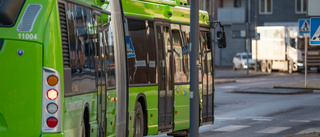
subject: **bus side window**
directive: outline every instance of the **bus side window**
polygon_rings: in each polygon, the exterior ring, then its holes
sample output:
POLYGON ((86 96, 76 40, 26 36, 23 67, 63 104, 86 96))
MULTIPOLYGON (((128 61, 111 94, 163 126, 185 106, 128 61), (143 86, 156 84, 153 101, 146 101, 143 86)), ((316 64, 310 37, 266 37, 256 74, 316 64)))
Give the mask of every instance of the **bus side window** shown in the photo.
POLYGON ((184 67, 183 65, 186 75, 187 75, 187 79, 188 81, 186 82, 189 82, 190 78, 190 53, 191 49, 190 44, 190 26, 185 25, 181 25, 181 29, 183 42, 183 50, 184 48, 183 55, 184 53, 183 57, 184 67))
POLYGON ((188 82, 188 75, 187 77, 188 70, 186 70, 187 66, 186 68, 188 61, 189 53, 188 54, 187 46, 183 46, 182 43, 182 39, 180 30, 180 26, 176 24, 171 24, 172 39, 173 47, 174 67, 173 65, 174 78, 174 82, 188 82), (185 61, 186 59, 187 61, 185 61))
POLYGON ((92 28, 92 17, 91 10, 87 8, 74 4, 69 3, 67 7, 67 16, 68 28, 70 56, 71 64, 71 79, 72 79, 71 83, 72 91, 66 91, 65 90, 66 94, 70 94, 82 92, 90 92, 96 90, 95 79, 95 65, 94 60, 95 52, 92 35, 90 28, 92 28))
POLYGON ((128 69, 129 70, 128 74, 129 84, 139 84, 156 83, 156 53, 154 31, 154 27, 153 22, 143 20, 127 19, 127 24, 129 32, 128 36, 125 38, 128 40, 131 40, 131 44, 129 41, 126 42, 131 46, 129 46, 131 53, 131 55, 127 57, 128 69))

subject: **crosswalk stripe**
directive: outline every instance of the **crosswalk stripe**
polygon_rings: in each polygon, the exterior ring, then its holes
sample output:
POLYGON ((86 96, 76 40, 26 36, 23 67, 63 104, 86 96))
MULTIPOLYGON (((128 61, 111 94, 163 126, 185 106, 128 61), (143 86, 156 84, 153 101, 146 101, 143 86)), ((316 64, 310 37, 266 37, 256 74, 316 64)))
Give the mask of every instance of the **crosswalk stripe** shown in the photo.
POLYGON ((214 119, 219 120, 235 120, 237 118, 233 118, 221 117, 217 117, 214 119))
POLYGON ((307 123, 311 121, 309 120, 290 120, 290 122, 296 122, 307 123))
POLYGON ((320 132, 320 128, 308 128, 310 129, 306 129, 299 132, 296 134, 303 134, 307 133, 318 132, 316 133, 320 132))
POLYGON ((269 134, 273 133, 277 133, 291 128, 292 127, 268 127, 270 128, 266 128, 262 130, 257 131, 256 133, 271 133, 269 134))
POLYGON ((272 119, 262 119, 256 118, 258 119, 253 119, 251 120, 258 121, 272 121, 272 119))
POLYGON ((247 125, 230 125, 225 127, 224 127, 213 130, 211 131, 225 132, 231 132, 246 128, 251 127, 247 125))

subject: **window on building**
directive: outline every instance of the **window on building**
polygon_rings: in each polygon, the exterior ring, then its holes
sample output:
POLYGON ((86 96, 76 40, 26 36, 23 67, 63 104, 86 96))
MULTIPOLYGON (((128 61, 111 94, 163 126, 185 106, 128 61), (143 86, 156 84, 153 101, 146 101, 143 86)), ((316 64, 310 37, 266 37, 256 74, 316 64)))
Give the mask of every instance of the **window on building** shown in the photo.
POLYGON ((272 14, 272 0, 260 0, 260 11, 259 9, 260 13, 261 14, 272 14))
POLYGON ((241 7, 241 0, 234 0, 234 7, 237 8, 241 7))
POLYGON ((306 13, 307 7, 307 0, 296 0, 296 13, 306 13))

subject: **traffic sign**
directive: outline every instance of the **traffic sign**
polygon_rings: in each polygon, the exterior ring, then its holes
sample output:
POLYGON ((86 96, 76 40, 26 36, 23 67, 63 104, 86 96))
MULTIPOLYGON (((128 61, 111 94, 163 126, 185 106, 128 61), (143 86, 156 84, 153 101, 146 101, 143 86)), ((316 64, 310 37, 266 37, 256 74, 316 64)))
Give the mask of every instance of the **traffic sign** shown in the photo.
POLYGON ((310 20, 308 19, 299 19, 299 32, 300 34, 305 33, 309 33, 310 31, 310 20))
POLYGON ((310 21, 310 27, 311 25, 310 34, 310 45, 320 45, 320 18, 311 18, 310 21))
POLYGON ((260 33, 257 33, 256 38, 256 40, 260 40, 260 33))

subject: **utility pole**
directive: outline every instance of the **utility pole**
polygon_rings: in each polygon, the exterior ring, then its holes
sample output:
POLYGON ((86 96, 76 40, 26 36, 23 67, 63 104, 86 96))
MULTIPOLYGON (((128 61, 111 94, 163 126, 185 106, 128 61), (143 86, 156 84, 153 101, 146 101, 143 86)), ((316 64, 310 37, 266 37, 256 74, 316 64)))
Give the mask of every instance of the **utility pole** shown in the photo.
POLYGON ((198 80, 198 70, 196 62, 198 57, 199 51, 198 53, 199 43, 199 1, 197 0, 191 0, 191 13, 190 23, 191 21, 190 28, 190 36, 191 44, 190 42, 191 47, 190 62, 190 109, 190 136, 193 137, 198 137, 199 135, 199 90, 198 85, 199 87, 198 80))
MULTIPOLYGON (((257 38, 257 18, 258 4, 258 0, 255 0, 255 35, 257 38)), ((255 51, 256 49, 256 54, 255 57, 256 55, 255 67, 255 71, 258 71, 258 42, 256 37, 255 42, 256 40, 256 44, 255 47, 256 45, 255 51)))
POLYGON ((246 68, 247 72, 247 75, 249 75, 249 49, 251 40, 250 35, 250 18, 251 20, 250 15, 250 11, 251 7, 250 4, 250 0, 247 0, 248 4, 248 9, 247 7, 248 11, 248 16, 247 20, 248 18, 247 27, 247 34, 246 45, 246 49, 247 59, 246 57, 247 61, 247 70, 246 68))

